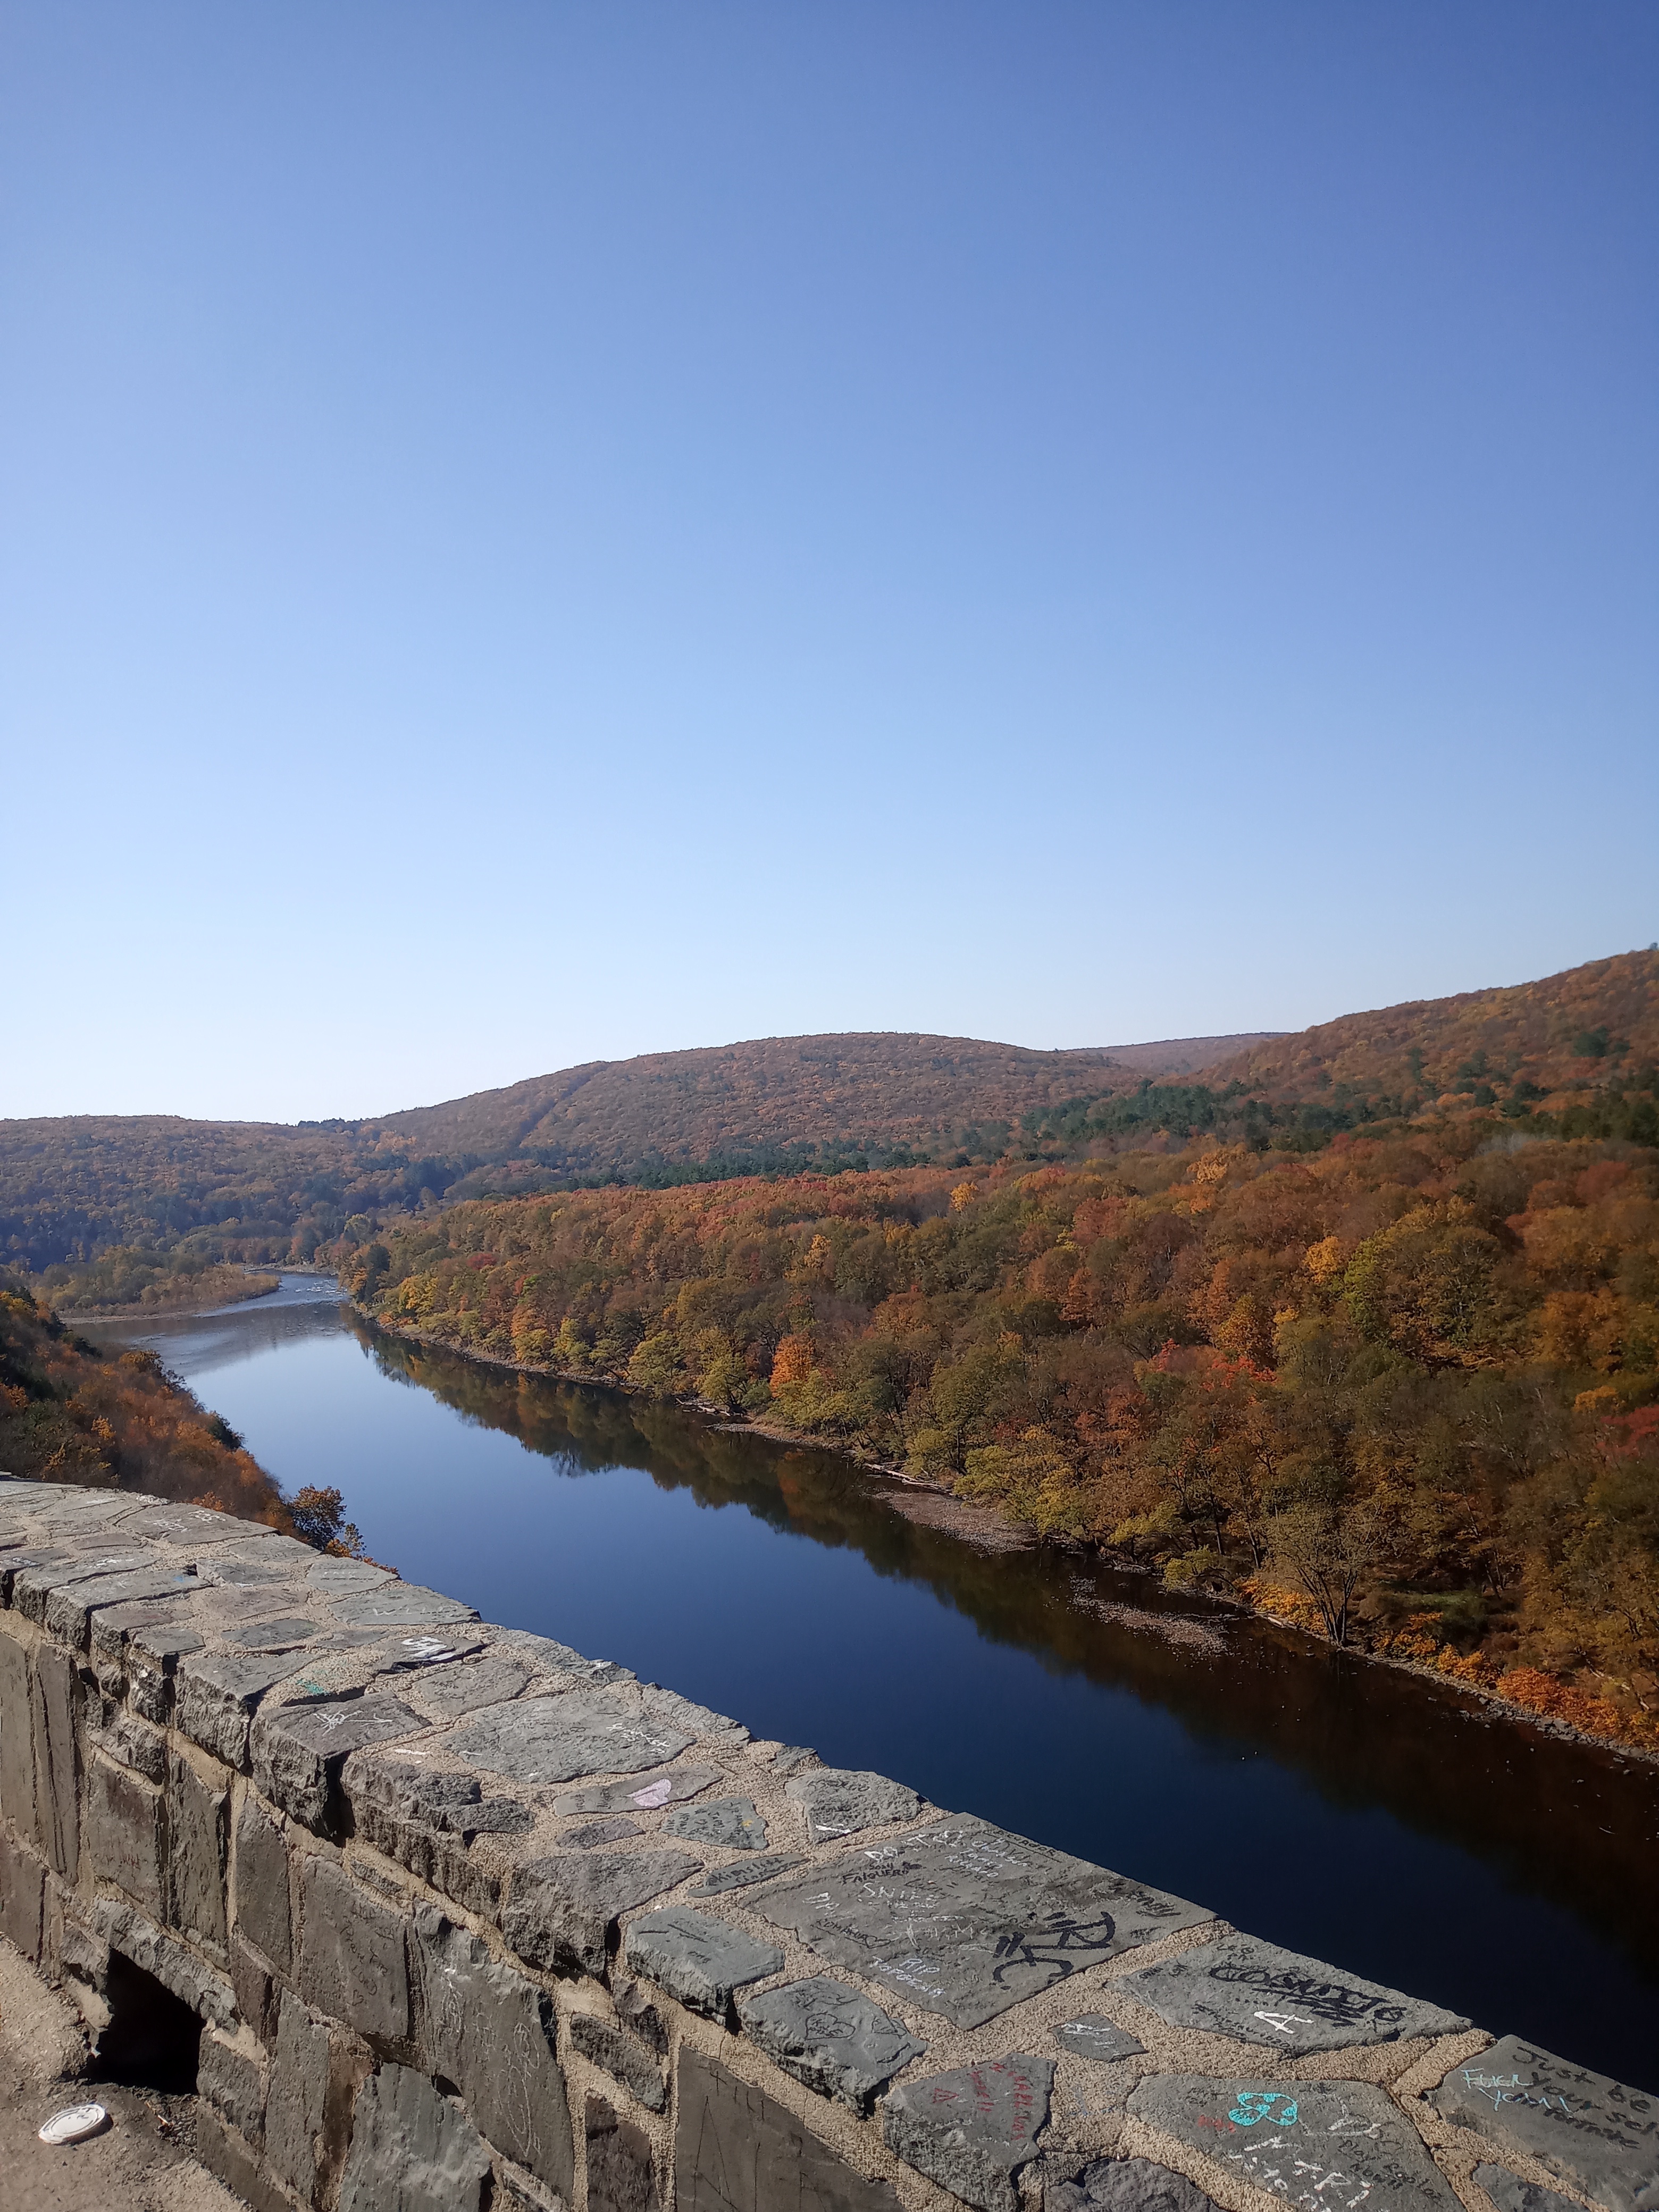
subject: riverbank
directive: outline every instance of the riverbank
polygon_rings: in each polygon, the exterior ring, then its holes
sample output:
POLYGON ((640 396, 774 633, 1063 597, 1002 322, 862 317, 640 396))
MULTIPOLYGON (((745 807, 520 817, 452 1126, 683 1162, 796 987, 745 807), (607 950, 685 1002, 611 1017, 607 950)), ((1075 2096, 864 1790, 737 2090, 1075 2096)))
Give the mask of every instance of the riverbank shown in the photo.
POLYGON ((153 1315, 188 1315, 270 1296, 281 1286, 278 1274, 233 1263, 221 1263, 196 1274, 168 1276, 147 1283, 129 1298, 83 1303, 64 1297, 64 1284, 52 1285, 43 1278, 29 1279, 31 1293, 48 1304, 66 1324, 153 1315))
MULTIPOLYGON (((526 1362, 462 1346, 407 1324, 394 1324, 349 1300, 351 1311, 367 1328, 389 1339, 453 1357, 489 1370, 674 1406, 700 1413, 717 1427, 788 1448, 826 1454, 900 1487, 884 1501, 906 1517, 935 1527, 987 1553, 1046 1548, 1097 1559, 1116 1570, 1152 1576, 1154 1570, 1079 1540, 1041 1536, 1034 1528, 992 1508, 954 1498, 947 1486, 823 1437, 792 1430, 768 1419, 734 1419, 728 1409, 694 1395, 664 1400, 618 1376, 526 1362)), ((1484 1681, 1474 1670, 1480 1654, 1463 1658, 1448 1647, 1439 1664, 1409 1651, 1379 1650, 1354 1642, 1338 1647, 1298 1609, 1304 1601, 1290 1590, 1224 1596, 1199 1588, 1182 1588, 1182 1597, 1221 1618, 1248 1613, 1315 1645, 1462 1692, 1481 1709, 1565 1741, 1577 1742, 1659 1769, 1659 1744, 1651 1730, 1623 1732, 1629 1724, 1618 1709, 1540 1669, 1514 1668, 1484 1681)))
POLYGON ((1346 1664, 1343 1654, 1242 1610, 1207 1604, 1084 1551, 1040 1541, 1000 1557, 889 1508, 939 1499, 830 1453, 781 1446, 659 1399, 546 1383, 362 1328, 331 1282, 292 1280, 280 1296, 206 1318, 134 1322, 125 1340, 152 1349, 232 1425, 283 1486, 337 1486, 370 1552, 413 1583, 451 1590, 492 1620, 597 1655, 841 1765, 902 1775, 939 1806, 970 1807, 1054 1848, 1165 1883, 1302 1954, 1352 1961, 1391 1987, 1425 1990, 1627 2079, 1632 2034, 1646 2033, 1659 1981, 1659 1903, 1647 1878, 1659 1817, 1659 1771, 1605 1747, 1552 1738, 1431 1680, 1346 1664))

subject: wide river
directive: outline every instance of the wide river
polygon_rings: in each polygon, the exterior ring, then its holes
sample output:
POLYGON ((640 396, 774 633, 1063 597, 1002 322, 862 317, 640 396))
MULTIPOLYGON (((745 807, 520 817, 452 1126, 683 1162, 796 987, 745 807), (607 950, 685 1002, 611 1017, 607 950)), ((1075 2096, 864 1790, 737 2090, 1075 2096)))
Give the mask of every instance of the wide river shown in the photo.
POLYGON ((88 1334, 153 1345, 285 1486, 337 1485, 372 1555, 477 1607, 487 1620, 548 1634, 736 1716, 758 1735, 812 1746, 832 1765, 878 1768, 959 1809, 1204 1903, 1243 1929, 1464 2012, 1641 2087, 1659 2086, 1659 1771, 1497 1718, 1461 1693, 1164 1594, 1152 1581, 1043 1550, 991 1553, 908 1519, 888 1501, 903 1492, 827 1454, 784 1448, 636 1398, 521 1378, 380 1338, 355 1322, 329 1280, 288 1276, 279 1294, 213 1315, 88 1327, 88 1334))

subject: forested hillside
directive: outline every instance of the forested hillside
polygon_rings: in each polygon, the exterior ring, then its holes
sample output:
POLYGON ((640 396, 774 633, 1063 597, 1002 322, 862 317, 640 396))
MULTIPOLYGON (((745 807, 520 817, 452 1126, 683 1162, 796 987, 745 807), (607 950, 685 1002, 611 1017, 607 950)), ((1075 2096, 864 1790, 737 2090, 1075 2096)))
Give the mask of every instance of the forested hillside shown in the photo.
POLYGON ((907 1468, 1031 1522, 1048 1536, 1109 1547, 1181 1583, 1240 1592, 1346 1638, 1426 1658, 1609 1731, 1646 1740, 1659 1694, 1659 1155, 1626 1142, 1539 1134, 1488 1111, 1380 1136, 1336 1134, 1316 1152, 1200 1142, 1076 1166, 902 1173, 462 1205, 389 1235, 356 1256, 349 1280, 382 1321, 482 1355, 704 1401, 907 1468))
POLYGON ((1591 963, 1540 981, 1351 1015, 1292 1035, 1252 1043, 1206 1070, 1206 1081, 1218 1088, 1235 1079, 1268 1100, 1318 1099, 1335 1094, 1407 1096, 1446 1105, 1586 1102, 1622 1091, 1644 1078, 1649 1089, 1659 1052, 1659 952, 1650 949, 1591 963))
POLYGON ((951 1037, 878 1034, 782 1039, 590 1065, 442 1105, 360 1121, 286 1127, 99 1116, 0 1122, 0 1258, 30 1269, 37 1285, 67 1308, 177 1299, 211 1266, 330 1258, 368 1243, 392 1224, 453 1200, 621 1183, 657 1188, 758 1176, 1109 1158, 1126 1146, 1209 1138, 1256 1148, 1316 1152, 1338 1133, 1405 1127, 1425 1112, 1489 1109, 1530 1132, 1659 1143, 1659 953, 1600 961, 1544 981, 1357 1015, 1285 1039, 1251 1036, 1050 1053, 951 1037))
POLYGON ((447 1196, 591 1182, 708 1181, 732 1174, 844 1169, 930 1157, 997 1158, 1012 1139, 1019 1115, 1066 1097, 1085 1081, 1096 1091, 1130 1087, 1146 1071, 1181 1070, 1246 1039, 1197 1039, 1103 1051, 1047 1054, 963 1040, 896 1036, 781 1040, 594 1065, 384 1120, 296 1126, 204 1122, 166 1116, 92 1116, 0 1121, 0 1258, 29 1268, 52 1297, 70 1305, 167 1302, 177 1281, 216 1263, 310 1259, 322 1248, 362 1241, 384 1218, 428 1206, 447 1196))
POLYGON ((334 1240, 352 1214, 418 1203, 428 1176, 445 1188, 454 1170, 419 1158, 407 1144, 384 1142, 372 1129, 213 1122, 156 1115, 0 1120, 0 1260, 40 1272, 56 1262, 83 1262, 118 1247, 161 1254, 179 1251, 198 1262, 310 1256, 319 1244, 334 1240))
POLYGON ((1062 1159, 1108 1152, 1158 1133, 1184 1139, 1204 1134, 1284 1149, 1316 1150, 1338 1133, 1406 1123, 1425 1113, 1492 1109, 1516 1125, 1566 1135, 1613 1136, 1659 1145, 1659 955, 1649 951, 1589 964, 1543 981, 1358 1014, 1250 1048, 1183 1082, 1164 1081, 1083 1094, 1023 1116, 1017 1138, 1024 1156, 1062 1159))
POLYGON ((928 1157, 941 1150, 1000 1152, 1024 1112, 1053 1104, 1082 1089, 1123 1089, 1141 1077, 1190 1072, 1220 1055, 1264 1042, 1261 1036, 1177 1040, 1158 1044, 1048 1052, 947 1036, 854 1033, 774 1039, 589 1065, 437 1106, 386 1116, 380 1127, 432 1151, 519 1157, 553 1168, 593 1174, 620 1170, 631 1181, 645 1164, 676 1164, 732 1159, 733 1173, 747 1170, 744 1153, 814 1165, 817 1154, 928 1157))
POLYGON ((205 1412, 194 1395, 168 1376, 155 1353, 141 1350, 107 1353, 67 1332, 53 1315, 0 1280, 0 1468, 17 1477, 126 1489, 204 1504, 287 1529, 292 1526, 290 1513, 273 1482, 218 1416, 205 1412))

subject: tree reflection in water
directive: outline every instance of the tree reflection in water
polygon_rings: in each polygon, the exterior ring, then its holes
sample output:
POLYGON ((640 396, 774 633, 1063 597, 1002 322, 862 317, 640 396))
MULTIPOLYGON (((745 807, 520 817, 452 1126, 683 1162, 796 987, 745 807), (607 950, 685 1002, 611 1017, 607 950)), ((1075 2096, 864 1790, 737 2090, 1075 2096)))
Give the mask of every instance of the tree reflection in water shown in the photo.
POLYGON ((1528 2033, 1636 2081, 1659 2076, 1650 2019, 1659 1980, 1659 1889, 1650 1873, 1659 1815, 1659 1774, 1621 1754, 1553 1739, 1449 1687, 1325 1648, 1272 1625, 1168 1594, 1152 1579, 1103 1568, 1085 1554, 1037 1548, 994 1553, 906 1518, 887 1501, 901 1486, 830 1454, 735 1432, 672 1405, 507 1372, 359 1329, 379 1366, 580 1477, 629 1467, 710 1508, 739 1507, 775 1529, 860 1555, 877 1577, 924 1586, 992 1644, 1030 1655, 1056 1683, 1095 1685, 1179 1722, 1192 1776, 1146 1769, 1076 1733, 1074 1702, 1053 1735, 1027 1702, 984 1731, 896 1679, 889 1699, 863 1698, 856 1717, 862 1754, 951 1805, 968 1807, 1053 1844, 1102 1856, 1101 1833, 1147 1839, 1123 1869, 1197 1896, 1251 1930, 1310 1948, 1310 1923, 1323 1926, 1341 1963, 1472 2011, 1499 2033, 1526 2014, 1528 2033), (1125 1797, 1178 1791, 1190 1813, 1210 1789, 1215 1815, 1173 1825, 1126 1817, 1125 1797), (1595 1933, 1595 1960, 1573 1954, 1572 1927, 1595 1933), (1404 1838, 1444 1849, 1413 1855, 1404 1838))

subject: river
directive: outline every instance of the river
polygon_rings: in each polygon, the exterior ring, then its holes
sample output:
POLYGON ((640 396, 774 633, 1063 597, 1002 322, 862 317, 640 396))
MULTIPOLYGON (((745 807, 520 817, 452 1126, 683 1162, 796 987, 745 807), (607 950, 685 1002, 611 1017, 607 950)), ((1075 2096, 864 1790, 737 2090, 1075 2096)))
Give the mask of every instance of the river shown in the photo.
POLYGON ((671 1406, 520 1376, 403 1345, 364 1328, 325 1279, 289 1275, 278 1294, 215 1314, 86 1326, 88 1335, 155 1346, 283 1486, 337 1485, 372 1555, 478 1607, 486 1620, 548 1634, 736 1716, 759 1735, 813 1746, 829 1763, 885 1771, 930 1797, 1197 1900, 1249 1931, 1448 2006, 1638 2086, 1659 2087, 1659 1771, 1500 1717, 1464 1694, 1165 1593, 1153 1582, 1054 1551, 990 1553, 908 1520, 886 1501, 897 1489, 831 1455, 732 1432, 671 1406))

